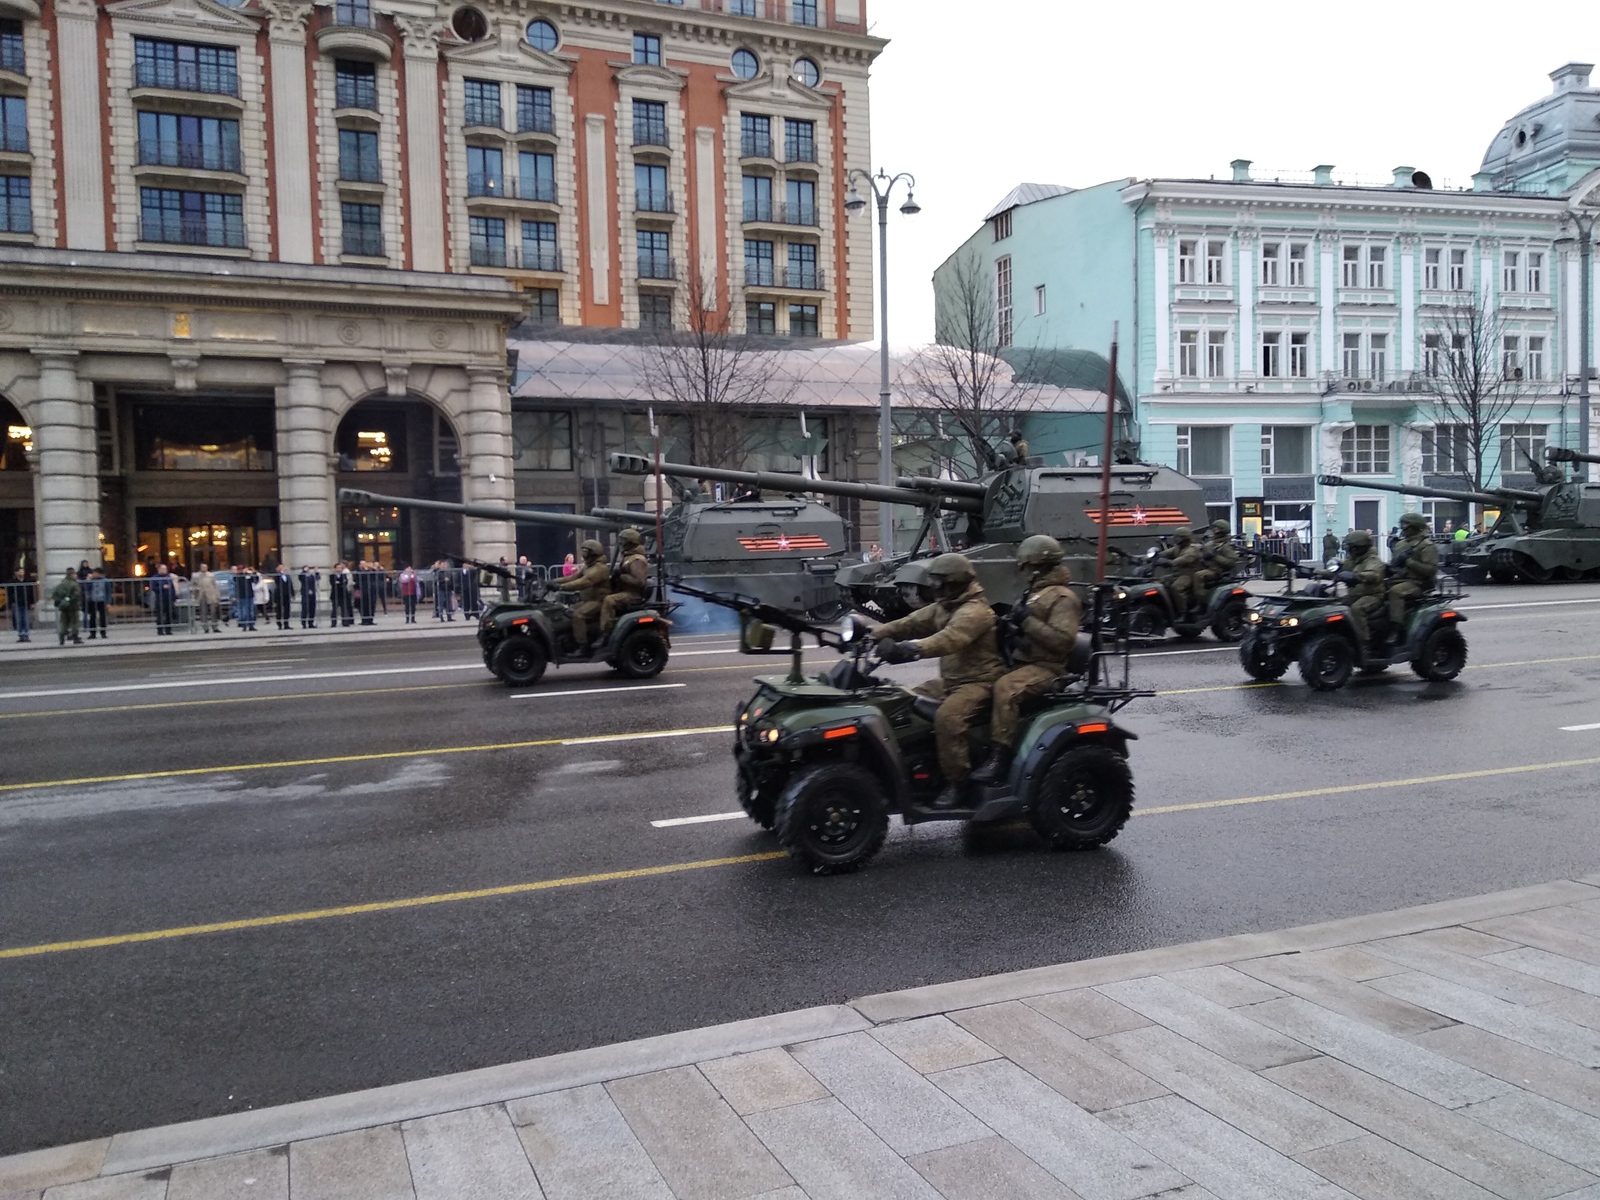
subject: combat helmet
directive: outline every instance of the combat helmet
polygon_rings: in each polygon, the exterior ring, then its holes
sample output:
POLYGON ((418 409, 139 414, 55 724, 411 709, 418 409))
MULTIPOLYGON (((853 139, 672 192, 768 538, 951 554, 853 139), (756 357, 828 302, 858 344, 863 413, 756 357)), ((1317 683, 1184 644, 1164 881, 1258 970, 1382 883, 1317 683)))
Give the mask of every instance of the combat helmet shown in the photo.
POLYGON ((970 560, 964 555, 957 553, 945 553, 934 558, 924 569, 931 588, 938 599, 953 599, 961 595, 976 577, 975 570, 970 560))
POLYGON ((1231 530, 1227 521, 1219 518, 1213 521, 1209 527, 1211 531, 1221 536, 1227 536, 1231 535, 1231 530))
POLYGON ((634 548, 642 545, 642 535, 637 528, 627 527, 620 532, 620 541, 624 548, 634 548))
POLYGON ((1034 534, 1024 539, 1018 547, 1016 558, 1019 569, 1031 569, 1037 572, 1045 572, 1053 569, 1061 563, 1064 557, 1064 549, 1055 538, 1042 534, 1034 534))
POLYGON ((1399 526, 1403 533, 1419 533, 1425 531, 1427 527, 1426 518, 1419 512, 1406 512, 1399 518, 1399 526))
POLYGON ((582 542, 581 551, 585 561, 592 559, 605 557, 605 549, 600 541, 593 539, 589 539, 582 542))
POLYGON ((1172 536, 1175 542, 1180 546, 1188 545, 1194 538, 1199 531, 1186 527, 1176 530, 1172 536))
POLYGON ((1373 544, 1371 534, 1365 530, 1355 529, 1349 531, 1344 539, 1344 546, 1349 551, 1357 553, 1364 553, 1372 548, 1373 544))

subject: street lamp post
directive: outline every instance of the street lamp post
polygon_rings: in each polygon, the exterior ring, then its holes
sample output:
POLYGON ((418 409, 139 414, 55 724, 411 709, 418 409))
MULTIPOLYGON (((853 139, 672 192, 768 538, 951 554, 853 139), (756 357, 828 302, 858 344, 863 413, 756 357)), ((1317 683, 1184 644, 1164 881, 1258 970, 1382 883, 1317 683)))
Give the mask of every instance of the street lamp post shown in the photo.
MULTIPOLYGON (((914 198, 915 177, 905 172, 890 177, 880 168, 875 176, 856 167, 848 175, 850 187, 845 203, 846 212, 854 214, 864 209, 867 202, 857 189, 857 181, 865 181, 877 203, 879 232, 880 338, 880 397, 879 449, 880 453, 879 483, 885 487, 893 485, 892 434, 889 375, 887 246, 888 204, 893 188, 903 179, 907 185, 907 198, 898 211, 910 217, 921 211, 914 198)), ((879 545, 886 556, 893 553, 893 506, 880 502, 880 524, 879 545)))

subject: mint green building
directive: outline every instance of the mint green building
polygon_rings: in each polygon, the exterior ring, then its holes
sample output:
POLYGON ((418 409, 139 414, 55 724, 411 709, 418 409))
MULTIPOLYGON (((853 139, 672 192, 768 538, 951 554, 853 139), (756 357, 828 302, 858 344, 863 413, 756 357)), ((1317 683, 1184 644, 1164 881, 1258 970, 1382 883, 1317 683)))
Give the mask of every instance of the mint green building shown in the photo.
MULTIPOLYGON (((1223 180, 1123 179, 1083 189, 1024 183, 1005 198, 933 276, 941 325, 959 263, 974 264, 993 285, 997 332, 1008 358, 1036 358, 1039 350, 1106 353, 1114 323, 1121 325, 1120 378, 1131 398, 1143 458, 1175 466, 1203 483, 1209 510, 1241 532, 1296 533, 1305 543, 1355 527, 1387 532, 1405 510, 1423 510, 1438 531, 1483 516, 1465 505, 1315 484, 1322 471, 1393 482, 1463 487, 1472 465, 1462 422, 1440 402, 1450 353, 1463 353, 1462 315, 1476 310, 1507 403, 1484 453, 1485 482, 1527 487, 1545 445, 1578 445, 1583 262, 1578 239, 1600 194, 1600 89, 1590 87, 1590 66, 1571 63, 1552 74, 1553 92, 1515 116, 1495 137, 1469 187, 1436 186, 1425 171, 1400 165, 1386 182, 1338 178, 1332 166, 1317 166, 1302 176, 1259 178, 1241 158, 1223 180)), ((1598 305, 1590 303, 1590 346, 1598 305)))

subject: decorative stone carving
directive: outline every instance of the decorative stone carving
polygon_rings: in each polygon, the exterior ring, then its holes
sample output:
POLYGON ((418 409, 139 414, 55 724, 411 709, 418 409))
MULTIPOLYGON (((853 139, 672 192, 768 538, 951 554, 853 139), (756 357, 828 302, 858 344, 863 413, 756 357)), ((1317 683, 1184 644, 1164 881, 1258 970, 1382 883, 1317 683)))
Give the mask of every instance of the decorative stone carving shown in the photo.
POLYGON ((386 394, 391 397, 402 398, 409 394, 410 363, 385 363, 384 368, 386 387, 386 394))
POLYGON ((441 40, 447 27, 446 23, 440 19, 396 14, 394 19, 401 33, 404 53, 409 57, 433 58, 438 56, 441 40))
POLYGON ((187 356, 174 356, 170 358, 174 381, 174 389, 179 392, 194 392, 197 387, 197 375, 200 362, 199 357, 187 356))
POLYGON ((430 342, 436 349, 443 350, 449 347, 455 338, 453 332, 449 327, 442 325, 436 325, 430 331, 428 336, 430 342))
POLYGON ((361 340, 361 328, 355 321, 347 321, 340 324, 335 333, 342 344, 349 346, 357 345, 361 340))
POLYGON ((301 0, 258 0, 268 19, 269 34, 273 40, 303 43, 308 22, 312 13, 312 4, 301 0))

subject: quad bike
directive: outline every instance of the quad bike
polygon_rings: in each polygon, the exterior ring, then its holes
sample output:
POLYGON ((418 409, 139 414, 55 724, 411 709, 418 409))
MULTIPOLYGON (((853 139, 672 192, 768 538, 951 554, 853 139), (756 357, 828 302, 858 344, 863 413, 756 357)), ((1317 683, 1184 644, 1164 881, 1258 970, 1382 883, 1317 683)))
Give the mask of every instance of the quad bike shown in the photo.
POLYGON ((1110 628, 1126 627, 1128 637, 1135 642, 1149 642, 1165 637, 1169 630, 1184 639, 1198 638, 1208 627, 1219 642, 1238 643, 1246 629, 1250 597, 1246 589, 1230 578, 1219 581, 1194 605, 1182 612, 1168 582, 1157 573, 1157 548, 1151 547, 1142 560, 1134 560, 1129 574, 1111 581, 1115 584, 1104 618, 1110 628))
MULTIPOLYGON (((868 862, 884 843, 891 814, 906 822, 955 821, 989 824, 1025 817, 1051 849, 1090 850, 1115 838, 1131 814, 1135 794, 1126 754, 1136 735, 1115 723, 1112 716, 1135 697, 1154 694, 1129 687, 1127 639, 1105 648, 1109 637, 1092 623, 1067 673, 1023 710, 1016 752, 1007 778, 989 787, 971 783, 957 808, 933 807, 942 785, 932 722, 938 701, 874 676, 882 662, 864 625, 852 615, 839 627, 826 627, 741 598, 708 594, 703 597, 741 611, 741 650, 754 654, 786 653, 771 647, 775 626, 790 631, 789 674, 757 676, 757 691, 736 712, 734 748, 741 805, 753 821, 774 832, 790 856, 814 875, 850 872, 868 862), (842 654, 835 666, 808 679, 800 667, 803 635, 842 654)), ((1097 608, 1106 602, 1110 587, 1102 584, 1094 593, 1097 608)), ((971 732, 980 747, 988 741, 986 725, 971 732)))
POLYGON ((1458 626, 1467 619, 1458 606, 1463 596, 1457 576, 1440 573, 1440 587, 1409 605, 1399 630, 1392 627, 1385 606, 1370 614, 1371 640, 1363 644, 1356 634, 1349 604, 1337 595, 1335 583, 1313 583, 1296 593, 1294 579, 1311 575, 1312 570, 1284 556, 1265 554, 1261 557, 1287 567, 1288 581, 1284 594, 1262 598, 1250 612, 1247 630, 1240 644, 1240 662, 1251 677, 1261 681, 1278 680, 1296 661, 1303 680, 1315 690, 1340 690, 1355 672, 1377 675, 1393 665, 1407 663, 1420 678, 1434 683, 1454 679, 1466 665, 1467 643, 1458 626))

